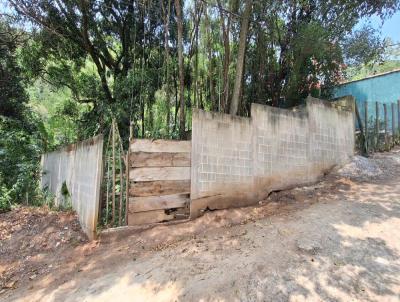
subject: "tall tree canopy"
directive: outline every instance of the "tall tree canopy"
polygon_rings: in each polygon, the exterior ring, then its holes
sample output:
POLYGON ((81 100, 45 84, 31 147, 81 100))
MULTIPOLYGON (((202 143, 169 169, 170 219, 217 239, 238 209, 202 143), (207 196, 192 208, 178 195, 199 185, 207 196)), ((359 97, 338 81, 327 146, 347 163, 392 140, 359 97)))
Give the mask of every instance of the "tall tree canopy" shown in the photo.
POLYGON ((24 89, 25 79, 17 62, 17 50, 26 39, 26 35, 22 32, 12 27, 7 19, 0 18, 0 134, 0 213, 5 209, 9 209, 12 201, 24 201, 32 197, 36 194, 38 169, 38 160, 40 156, 40 152, 46 148, 46 135, 42 123, 27 105, 28 97, 24 89))
POLYGON ((248 116, 251 101, 276 106, 291 106, 299 104, 309 94, 321 94, 320 86, 330 88, 343 78, 345 63, 367 61, 379 55, 375 33, 366 30, 353 33, 353 28, 362 18, 377 14, 384 19, 399 9, 399 1, 351 0, 263 1, 213 0, 189 1, 173 0, 9 0, 17 15, 29 25, 26 30, 32 37, 21 51, 21 62, 26 73, 59 87, 67 87, 71 92, 73 102, 88 104, 88 109, 79 120, 83 127, 82 137, 92 135, 105 129, 113 117, 117 117, 125 137, 130 121, 135 125, 135 136, 168 137, 184 137, 190 125, 191 109, 195 107, 248 116))
MULTIPOLYGON (((192 112, 194 108, 248 116, 251 102, 287 107, 298 105, 309 95, 329 97, 330 89, 345 77, 376 66, 383 57, 383 42, 370 27, 353 29, 362 18, 377 15, 384 19, 399 9, 399 0, 282 0, 203 0, 195 1, 173 0, 8 0, 7 16, 0 19, 0 209, 9 208, 11 201, 23 201, 37 196, 38 162, 40 153, 108 130, 113 118, 118 122, 123 141, 127 143, 131 128, 135 137, 167 138, 186 138, 190 131, 192 112)), ((394 60, 388 66, 397 66, 394 60)))

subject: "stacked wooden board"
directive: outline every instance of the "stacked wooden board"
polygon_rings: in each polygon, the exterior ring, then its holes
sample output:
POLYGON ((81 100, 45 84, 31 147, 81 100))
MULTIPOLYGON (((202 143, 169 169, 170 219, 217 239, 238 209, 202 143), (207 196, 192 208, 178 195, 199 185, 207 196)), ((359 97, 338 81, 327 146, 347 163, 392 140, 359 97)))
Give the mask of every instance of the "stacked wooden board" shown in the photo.
POLYGON ((133 225, 146 224, 173 220, 179 218, 189 217, 190 187, 191 141, 155 140, 139 139, 135 139, 130 142, 129 159, 129 207, 128 224, 133 225))

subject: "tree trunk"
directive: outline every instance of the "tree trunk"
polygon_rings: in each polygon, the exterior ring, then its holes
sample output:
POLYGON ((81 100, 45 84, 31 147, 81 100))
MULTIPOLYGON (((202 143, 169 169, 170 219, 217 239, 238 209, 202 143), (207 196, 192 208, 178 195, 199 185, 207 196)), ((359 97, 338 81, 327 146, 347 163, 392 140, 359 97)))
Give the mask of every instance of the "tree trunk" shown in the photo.
POLYGON ((198 95, 198 60, 199 38, 199 28, 200 16, 197 16, 197 13, 198 14, 196 10, 196 15, 197 19, 195 25, 195 68, 194 66, 195 72, 194 71, 195 76, 194 78, 195 82, 194 99, 194 101, 195 105, 197 109, 199 108, 198 95))
POLYGON ((185 139, 185 113, 184 90, 184 69, 183 46, 183 32, 182 9, 180 0, 175 0, 176 17, 177 21, 178 37, 178 54, 179 76, 179 93, 180 113, 179 126, 180 139, 185 139))
POLYGON ((212 45, 213 45, 212 41, 213 41, 211 33, 212 32, 211 27, 210 19, 209 19, 207 11, 207 7, 205 10, 205 22, 207 37, 207 50, 209 65, 208 69, 209 87, 210 92, 209 90, 211 105, 211 109, 212 111, 216 111, 218 110, 218 106, 216 98, 216 92, 214 76, 214 59, 212 45))
POLYGON ((230 27, 230 14, 226 18, 224 10, 222 7, 220 0, 217 1, 219 9, 221 26, 222 30, 223 38, 224 49, 223 72, 223 96, 220 108, 221 111, 226 112, 229 105, 229 76, 230 54, 230 41, 229 37, 230 27), (227 19, 227 23, 225 25, 225 19, 227 19))
POLYGON ((170 131, 170 101, 169 70, 169 22, 170 14, 171 0, 168 0, 168 6, 166 10, 165 8, 164 1, 160 1, 162 2, 162 6, 164 19, 164 39, 165 61, 165 66, 166 70, 165 75, 165 80, 164 80, 166 92, 166 104, 167 110, 166 125, 167 137, 169 137, 170 131))
POLYGON ((176 68, 174 68, 173 77, 174 86, 175 98, 175 105, 174 120, 173 133, 175 133, 177 125, 177 121, 178 107, 178 92, 177 81, 176 68))
POLYGON ((232 98, 230 106, 230 115, 236 115, 238 110, 239 105, 241 88, 243 75, 245 54, 246 45, 248 29, 249 24, 249 20, 252 9, 252 0, 246 0, 244 14, 243 12, 239 40, 239 45, 237 62, 235 80, 234 89, 232 98))

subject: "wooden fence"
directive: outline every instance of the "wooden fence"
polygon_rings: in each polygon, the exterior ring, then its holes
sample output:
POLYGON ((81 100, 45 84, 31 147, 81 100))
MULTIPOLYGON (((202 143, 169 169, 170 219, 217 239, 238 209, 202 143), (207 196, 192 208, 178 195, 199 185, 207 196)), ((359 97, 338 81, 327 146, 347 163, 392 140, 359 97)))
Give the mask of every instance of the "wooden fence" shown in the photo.
POLYGON ((384 104, 377 102, 363 102, 361 107, 356 105, 355 111, 359 129, 357 146, 363 154, 368 154, 374 152, 391 150, 390 149, 395 145, 399 143, 400 133, 400 100, 395 103, 384 104))
POLYGON ((154 140, 142 139, 132 139, 130 143, 128 161, 129 171, 128 175, 129 181, 129 196, 128 225, 135 225, 161 222, 177 219, 189 218, 190 188, 191 141, 154 140))

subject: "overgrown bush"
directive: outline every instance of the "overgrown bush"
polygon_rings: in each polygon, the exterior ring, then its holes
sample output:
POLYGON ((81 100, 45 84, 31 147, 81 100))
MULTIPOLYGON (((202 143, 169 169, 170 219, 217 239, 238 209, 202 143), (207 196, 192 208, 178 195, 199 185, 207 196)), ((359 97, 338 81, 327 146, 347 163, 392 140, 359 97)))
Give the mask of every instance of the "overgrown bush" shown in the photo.
POLYGON ((39 193, 38 186, 40 155, 46 144, 46 134, 42 122, 27 104, 28 98, 24 88, 25 80, 21 72, 21 69, 17 62, 16 54, 22 35, 15 29, 10 27, 6 20, 0 18, 0 31, 2 35, 0 42, 0 157, 0 207, 2 211, 9 210, 13 203, 32 202, 36 200, 39 193))
POLYGON ((5 201, 11 199, 11 203, 35 203, 39 193, 38 189, 40 169, 40 165, 41 142, 35 134, 36 127, 33 125, 27 126, 27 123, 23 123, 10 119, 0 117, 0 172, 2 176, 0 179, 0 187, 2 191, 0 198, 5 201))
POLYGON ((11 208, 11 199, 10 190, 9 190, 3 185, 1 173, 0 176, 0 213, 2 213, 10 210, 11 208))

